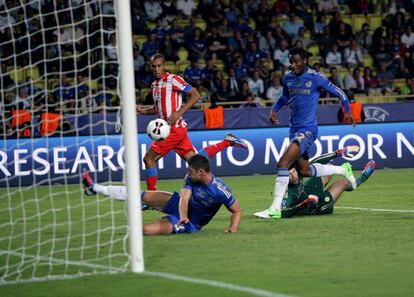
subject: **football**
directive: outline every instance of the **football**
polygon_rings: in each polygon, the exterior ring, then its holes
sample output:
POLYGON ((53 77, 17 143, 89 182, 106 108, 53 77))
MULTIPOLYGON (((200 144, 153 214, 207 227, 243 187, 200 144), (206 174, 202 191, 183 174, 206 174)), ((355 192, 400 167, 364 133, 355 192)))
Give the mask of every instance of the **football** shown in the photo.
POLYGON ((155 119, 151 121, 150 121, 147 127, 147 133, 152 140, 157 141, 163 140, 167 138, 169 136, 170 132, 170 126, 165 120, 161 119, 155 119))

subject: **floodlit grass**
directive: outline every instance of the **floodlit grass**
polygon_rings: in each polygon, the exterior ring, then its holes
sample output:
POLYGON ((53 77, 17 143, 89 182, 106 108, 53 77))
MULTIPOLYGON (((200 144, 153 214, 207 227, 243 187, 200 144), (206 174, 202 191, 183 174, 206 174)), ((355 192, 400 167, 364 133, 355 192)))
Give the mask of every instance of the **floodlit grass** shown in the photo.
MULTIPOLYGON (((414 210, 414 169, 399 170, 378 170, 369 181, 356 191, 344 194, 338 203, 333 215, 295 218, 278 221, 265 221, 254 218, 251 214, 267 207, 271 201, 275 176, 224 177, 245 211, 239 234, 224 234, 229 222, 229 214, 224 207, 204 230, 198 234, 145 238, 145 264, 148 271, 165 272, 207 280, 211 280, 283 294, 298 296, 413 296, 414 288, 414 212, 388 212, 348 209, 340 207, 354 207, 384 209, 414 210)), ((80 185, 74 185, 66 187, 37 188, 5 195, 4 189, 0 193, 0 239, 9 236, 12 228, 15 239, 10 245, 21 253, 82 262, 91 259, 90 263, 122 268, 127 260, 122 250, 125 218, 123 204, 100 197, 96 199, 82 198, 80 185), (16 235, 48 224, 49 227, 24 237, 16 235), (27 219, 39 210, 44 211, 53 205, 53 211, 22 221, 23 213, 27 219), (11 213, 14 224, 5 224, 10 220, 10 213, 4 209, 23 203, 25 207, 15 208, 11 213), (73 223, 54 226, 52 222, 66 222, 69 217, 73 223), (35 197, 44 199, 38 203, 32 201, 35 197), (19 247, 24 243, 30 248, 23 250, 19 247), (109 260, 108 254, 119 254, 109 260), (38 241, 42 243, 40 247, 32 245, 38 241), (79 246, 86 248, 83 252, 78 251, 79 246), (68 196, 61 194, 65 190, 69 192, 68 196), (84 208, 75 207, 84 202, 84 208), (49 241, 54 236, 60 240, 49 241), (51 248, 56 251, 50 255, 51 248)), ((0 286, 0 296, 146 296, 256 296, 248 293, 150 276, 121 273, 110 275, 98 275, 70 280, 0 286)), ((83 267, 26 258, 27 263, 22 263, 22 257, 9 257, 0 253, 0 278, 5 272, 4 265, 6 261, 15 269, 19 268, 23 277, 33 276, 33 267, 37 266, 34 276, 57 275, 61 273, 93 272, 92 268, 83 267)), ((180 180, 160 181, 159 189, 171 191, 180 189, 180 180)), ((161 217, 160 213, 148 210, 144 215, 144 223, 161 217)), ((2 240, 0 244, 0 250, 8 250, 9 241, 2 240)))

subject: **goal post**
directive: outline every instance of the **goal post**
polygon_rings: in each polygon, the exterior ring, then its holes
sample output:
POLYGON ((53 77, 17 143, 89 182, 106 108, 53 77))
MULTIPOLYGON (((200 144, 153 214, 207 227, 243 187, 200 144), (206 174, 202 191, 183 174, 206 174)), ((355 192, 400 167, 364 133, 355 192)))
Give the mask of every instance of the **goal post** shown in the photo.
POLYGON ((140 192, 140 181, 138 153, 137 130, 134 75, 133 64, 132 41, 132 36, 130 10, 130 1, 116 1, 117 6, 116 13, 118 21, 119 58, 120 62, 121 78, 121 94, 124 142, 125 146, 126 169, 126 179, 128 198, 128 222, 131 269, 134 272, 144 272, 142 221, 141 212, 139 208, 141 196, 135 194, 140 192))

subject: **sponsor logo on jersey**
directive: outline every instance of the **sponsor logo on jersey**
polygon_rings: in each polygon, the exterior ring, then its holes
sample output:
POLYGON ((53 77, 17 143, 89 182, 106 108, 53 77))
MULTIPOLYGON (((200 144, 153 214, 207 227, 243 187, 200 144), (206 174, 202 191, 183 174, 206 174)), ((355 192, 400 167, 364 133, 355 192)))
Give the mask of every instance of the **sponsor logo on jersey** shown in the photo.
POLYGON ((289 87, 289 91, 290 95, 296 95, 294 94, 303 95, 309 95, 311 94, 311 90, 309 89, 290 88, 289 87))

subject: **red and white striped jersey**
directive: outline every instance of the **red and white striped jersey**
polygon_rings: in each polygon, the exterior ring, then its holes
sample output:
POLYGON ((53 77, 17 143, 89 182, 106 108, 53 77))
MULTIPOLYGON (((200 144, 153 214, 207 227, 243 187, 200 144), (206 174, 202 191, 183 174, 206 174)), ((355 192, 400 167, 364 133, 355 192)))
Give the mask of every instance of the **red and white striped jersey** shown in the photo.
MULTIPOLYGON (((182 92, 187 92, 191 89, 191 85, 190 85, 181 77, 177 75, 168 73, 167 72, 159 79, 154 81, 151 86, 154 103, 157 109, 160 118, 163 118, 164 120, 168 120, 173 112, 179 110, 182 104, 182 92)), ((182 118, 176 122, 176 127, 184 127, 187 125, 184 119, 182 118)))

